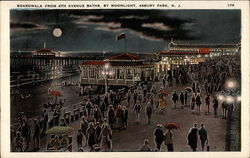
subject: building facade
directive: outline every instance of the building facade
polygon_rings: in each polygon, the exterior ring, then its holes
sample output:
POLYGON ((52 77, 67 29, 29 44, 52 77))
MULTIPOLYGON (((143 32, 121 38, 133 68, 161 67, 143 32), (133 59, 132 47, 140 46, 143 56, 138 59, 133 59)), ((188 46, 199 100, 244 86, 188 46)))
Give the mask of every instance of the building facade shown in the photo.
POLYGON ((155 65, 156 70, 156 74, 166 73, 166 72, 178 67, 181 65, 196 64, 198 64, 207 60, 205 59, 212 58, 217 56, 226 55, 238 55, 240 52, 240 44, 188 44, 179 44, 175 43, 171 38, 171 41, 168 46, 168 50, 165 52, 161 52, 157 53, 159 62, 156 62, 155 65))
POLYGON ((154 79, 154 65, 150 64, 146 64, 138 57, 134 55, 126 53, 122 53, 124 54, 119 54, 100 61, 101 60, 96 60, 86 61, 82 63, 80 67, 81 69, 81 84, 84 85, 104 85, 106 80, 108 81, 108 85, 119 86, 125 86, 132 85, 138 82, 145 81, 150 81, 154 79))

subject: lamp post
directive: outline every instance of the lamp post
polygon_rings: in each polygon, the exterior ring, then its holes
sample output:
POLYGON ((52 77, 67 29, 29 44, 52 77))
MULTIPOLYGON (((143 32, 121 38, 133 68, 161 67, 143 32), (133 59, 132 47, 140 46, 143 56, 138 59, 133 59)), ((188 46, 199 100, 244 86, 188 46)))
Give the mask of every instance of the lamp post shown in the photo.
POLYGON ((103 77, 104 75, 105 81, 105 94, 109 93, 108 92, 108 76, 112 76, 113 74, 113 73, 110 69, 110 65, 108 62, 106 65, 105 63, 102 73, 103 77))
POLYGON ((237 91, 237 82, 232 80, 230 80, 226 82, 226 87, 227 91, 222 91, 218 96, 218 97, 221 102, 225 101, 228 104, 240 104, 241 100, 241 95, 239 91, 237 91))
POLYGON ((227 109, 228 111, 226 117, 227 115, 227 129, 228 131, 226 137, 226 142, 225 147, 226 151, 230 151, 231 149, 231 145, 230 141, 232 137, 233 134, 237 140, 238 138, 238 142, 236 146, 237 146, 240 144, 241 140, 239 135, 240 131, 240 123, 239 123, 240 119, 240 115, 241 109, 240 111, 241 101, 241 94, 239 90, 238 88, 237 90, 238 84, 237 82, 232 80, 228 80, 226 83, 226 91, 222 91, 219 96, 219 98, 221 102, 225 101, 227 105, 232 105, 226 108, 229 108, 227 109), (233 122, 235 123, 234 127, 236 130, 235 134, 234 134, 231 132, 233 124, 233 122), (237 117, 239 120, 236 120, 237 117))

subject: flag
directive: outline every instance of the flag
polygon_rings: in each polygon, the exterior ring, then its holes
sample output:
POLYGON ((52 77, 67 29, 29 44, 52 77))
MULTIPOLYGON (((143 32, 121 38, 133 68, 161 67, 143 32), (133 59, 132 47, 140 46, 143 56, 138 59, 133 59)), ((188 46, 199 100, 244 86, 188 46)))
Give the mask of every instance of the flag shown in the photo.
POLYGON ((123 39, 125 39, 126 38, 125 33, 124 33, 117 35, 116 38, 117 41, 123 39))

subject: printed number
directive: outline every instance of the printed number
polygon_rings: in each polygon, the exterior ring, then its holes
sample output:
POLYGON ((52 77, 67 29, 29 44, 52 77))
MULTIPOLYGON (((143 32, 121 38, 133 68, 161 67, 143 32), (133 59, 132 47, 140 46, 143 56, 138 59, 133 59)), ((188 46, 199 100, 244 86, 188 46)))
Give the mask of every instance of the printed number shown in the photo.
POLYGON ((228 4, 228 7, 234 7, 234 4, 228 4))

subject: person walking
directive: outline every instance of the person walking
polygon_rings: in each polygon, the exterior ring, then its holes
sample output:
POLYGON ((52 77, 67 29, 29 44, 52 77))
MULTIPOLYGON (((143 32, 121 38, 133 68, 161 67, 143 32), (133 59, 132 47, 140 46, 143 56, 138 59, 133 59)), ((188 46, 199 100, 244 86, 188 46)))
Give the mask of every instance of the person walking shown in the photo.
POLYGON ((185 107, 189 106, 188 103, 189 105, 188 100, 188 93, 190 93, 186 90, 185 89, 184 98, 184 105, 185 107))
POLYGON ((106 103, 105 102, 104 98, 101 98, 100 100, 99 107, 100 111, 101 109, 102 117, 106 117, 105 114, 107 107, 106 103))
POLYGON ((77 138, 77 142, 78 148, 82 147, 83 135, 82 131, 80 130, 82 129, 78 129, 77 138))
POLYGON ((141 105, 143 100, 143 96, 140 90, 137 97, 137 101, 138 100, 141 105))
POLYGON ((148 89, 146 84, 145 83, 143 86, 143 91, 144 103, 146 100, 147 91, 148 89))
POLYGON ((208 145, 208 140, 207 131, 204 127, 204 125, 205 124, 201 123, 201 128, 199 130, 199 134, 201 143, 202 151, 204 151, 204 148, 206 141, 208 145))
POLYGON ((137 103, 135 105, 134 109, 136 116, 136 122, 139 122, 140 120, 140 119, 141 105, 139 101, 137 101, 137 103))
POLYGON ((25 150, 26 152, 29 148, 30 139, 31 133, 31 128, 29 124, 27 122, 26 118, 23 118, 23 123, 21 129, 22 136, 25 140, 26 147, 25 150))
POLYGON ((136 104, 137 98, 138 95, 137 90, 134 90, 133 96, 134 104, 136 104))
POLYGON ((169 130, 164 134, 164 142, 167 147, 168 151, 172 152, 173 150, 174 152, 173 139, 173 132, 172 134, 171 129, 167 129, 169 130))
POLYGON ((22 153, 24 150, 24 139, 21 135, 21 132, 17 132, 16 135, 16 137, 14 139, 14 151, 17 151, 19 148, 22 153))
POLYGON ((149 142, 147 138, 146 140, 145 138, 144 143, 141 147, 139 151, 144 152, 148 152, 152 151, 151 147, 149 146, 149 142))
POLYGON ((200 107, 202 103, 201 100, 200 94, 198 93, 197 92, 196 99, 197 111, 200 116, 200 107))
POLYGON ((122 116, 123 128, 126 129, 128 125, 128 111, 126 107, 127 106, 123 106, 122 116))
POLYGON ((129 88, 127 95, 127 105, 130 106, 130 102, 132 95, 131 90, 129 88))
POLYGON ((181 108, 185 107, 184 106, 184 102, 185 100, 183 91, 182 90, 180 94, 180 98, 181 108))
POLYGON ((89 126, 87 130, 87 138, 88 146, 92 149, 89 151, 93 151, 94 149, 94 147, 93 147, 96 142, 96 131, 94 127, 93 122, 92 121, 89 125, 89 126))
POLYGON ((179 98, 177 94, 177 91, 173 91, 175 92, 172 94, 173 108, 176 108, 177 104, 179 98))
POLYGON ((197 132, 198 134, 197 124, 195 123, 193 127, 194 128, 191 128, 188 134, 188 144, 193 151, 196 151, 197 145, 197 138, 198 140, 197 132))
POLYGON ((86 132, 88 128, 88 123, 83 115, 81 122, 80 121, 80 126, 82 133, 85 137, 86 139, 87 137, 87 133, 86 132))
POLYGON ((112 149, 112 130, 110 129, 108 124, 104 123, 102 126, 102 128, 99 138, 100 141, 101 139, 101 148, 103 151, 107 151, 112 149))
POLYGON ((34 119, 34 133, 33 137, 34 147, 34 151, 36 149, 40 149, 40 138, 41 130, 40 126, 38 122, 38 120, 34 119))
POLYGON ((218 105, 219 103, 216 95, 213 101, 214 115, 215 118, 219 116, 217 116, 218 110, 218 105))
POLYGON ((117 128, 120 130, 121 130, 123 126, 122 119, 122 113, 123 111, 121 105, 119 105, 116 111, 117 128))
POLYGON ((165 75, 162 80, 163 83, 163 87, 167 86, 166 85, 165 75))
POLYGON ((116 121, 114 108, 113 107, 111 104, 108 111, 108 122, 112 130, 114 127, 115 121, 116 121))
POLYGON ((193 93, 191 99, 191 104, 190 102, 191 105, 191 109, 193 115, 194 113, 194 109, 196 104, 196 100, 195 93, 193 93))
POLYGON ((210 107, 210 95, 208 93, 205 99, 206 106, 207 108, 207 112, 205 113, 209 114, 210 112, 209 113, 210 107))
POLYGON ((159 152, 161 148, 161 146, 164 140, 164 136, 163 131, 161 128, 161 125, 159 124, 158 123, 157 127, 154 132, 156 146, 159 152))
POLYGON ((96 139, 96 143, 99 144, 100 142, 100 138, 99 140, 102 128, 99 122, 96 122, 95 128, 96 132, 96 137, 97 135, 96 139))
POLYGON ((197 85, 195 81, 192 83, 192 90, 195 94, 196 92, 197 85))
POLYGON ((150 102, 149 101, 146 107, 145 112, 147 116, 148 125, 149 124, 150 124, 152 112, 152 107, 150 102))

